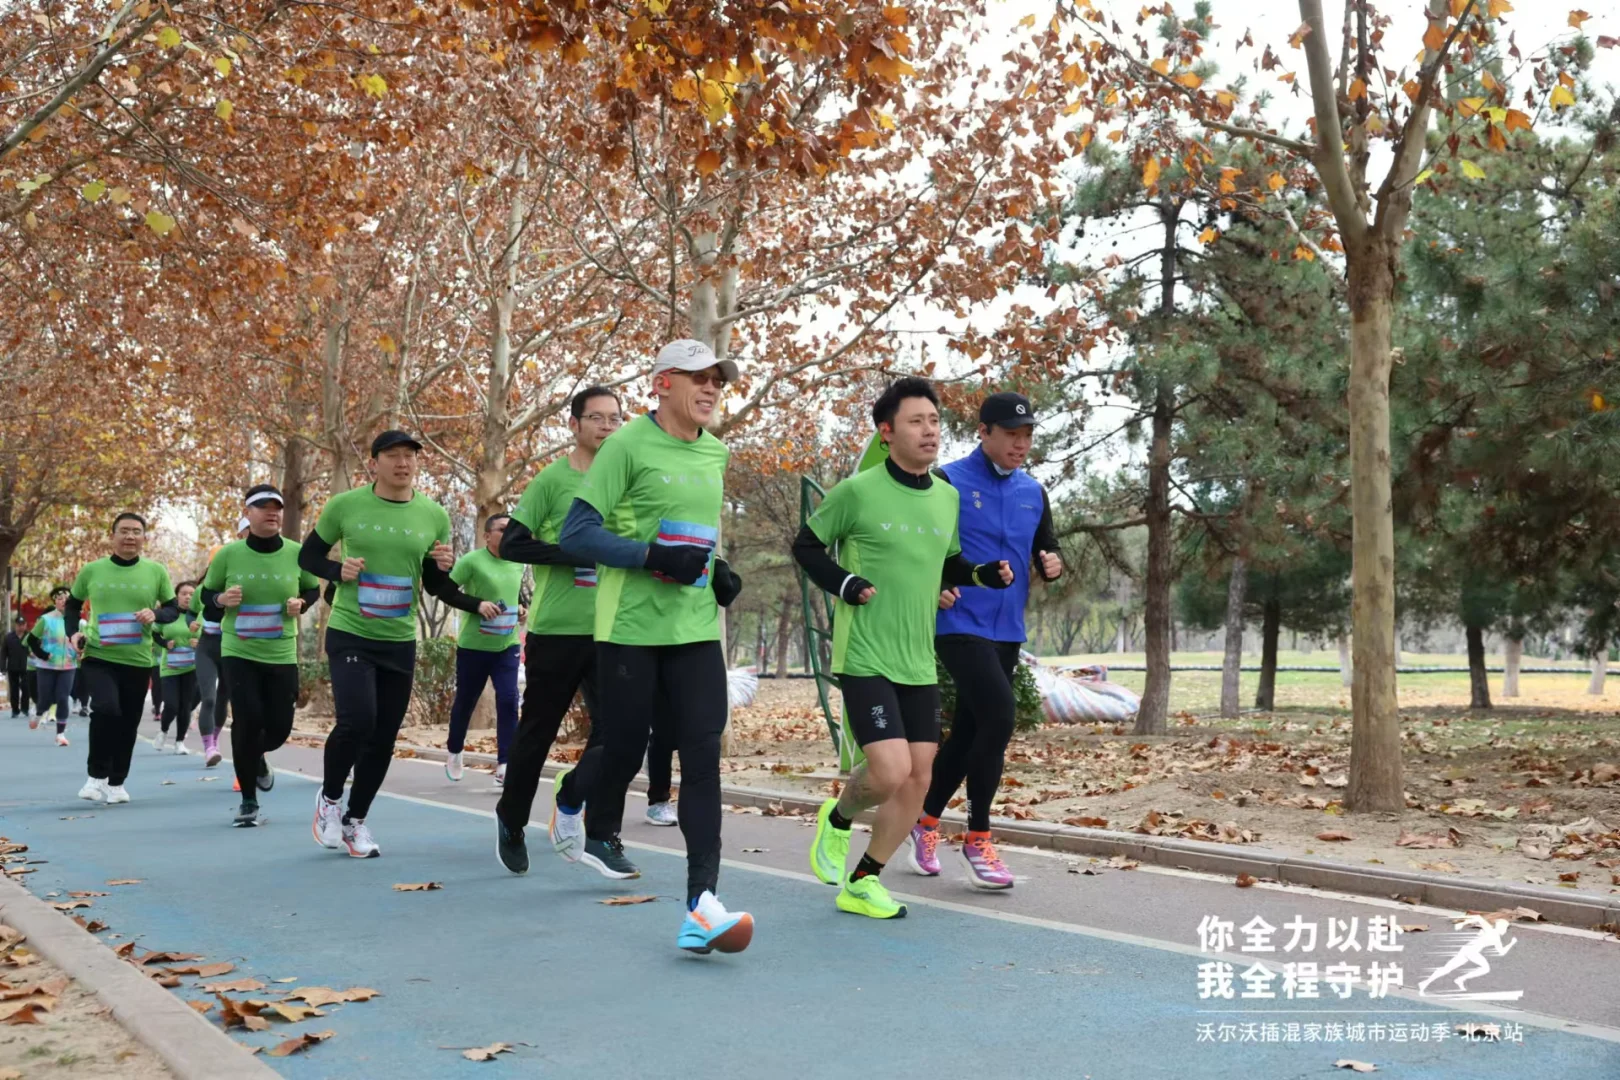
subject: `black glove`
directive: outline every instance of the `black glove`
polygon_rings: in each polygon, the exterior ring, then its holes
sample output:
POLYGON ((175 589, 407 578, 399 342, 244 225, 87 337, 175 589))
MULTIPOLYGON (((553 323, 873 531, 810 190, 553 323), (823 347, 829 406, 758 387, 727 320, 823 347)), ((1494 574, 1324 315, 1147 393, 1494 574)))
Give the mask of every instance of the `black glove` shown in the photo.
POLYGON ((700 546, 687 544, 667 545, 651 544, 648 549, 644 565, 647 570, 664 576, 684 585, 694 585, 703 574, 708 565, 709 549, 700 546))
POLYGON ((711 575, 712 586, 718 603, 721 607, 728 607, 735 600, 742 590, 742 579, 729 565, 726 560, 716 557, 711 575))
POLYGON ((982 587, 993 589, 1003 589, 1011 586, 1012 580, 1004 581, 1000 574, 1000 562, 984 562, 975 566, 973 573, 974 579, 982 587))
POLYGON ((858 576, 852 576, 846 580, 841 592, 841 598, 847 603, 854 606, 858 606, 867 602, 859 598, 860 594, 867 589, 876 587, 870 581, 858 576))

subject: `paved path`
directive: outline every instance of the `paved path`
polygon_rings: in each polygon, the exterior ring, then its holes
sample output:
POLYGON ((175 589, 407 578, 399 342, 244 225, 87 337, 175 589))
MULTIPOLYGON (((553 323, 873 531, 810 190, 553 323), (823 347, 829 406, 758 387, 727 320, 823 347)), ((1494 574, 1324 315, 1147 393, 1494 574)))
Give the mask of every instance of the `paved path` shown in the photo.
MULTIPOLYGON (((1328 918, 1365 920, 1380 915, 1431 928, 1403 939, 1403 954, 1328 953, 1323 939, 1306 960, 1399 961, 1415 984, 1449 927, 1443 913, 1290 889, 1234 889, 1230 881, 1148 870, 1071 874, 1082 860, 1009 852, 1021 881, 1009 894, 975 893, 953 871, 934 881, 891 870, 885 880, 914 901, 909 918, 881 925, 842 914, 804 867, 809 830, 800 820, 728 814, 722 898, 758 919, 753 947, 741 956, 694 958, 674 949, 684 878, 679 832, 635 822, 625 830, 645 877, 616 883, 556 859, 531 830, 532 873, 517 879, 493 858, 493 788, 483 772, 452 785, 438 765, 399 760, 370 818, 386 855, 363 862, 318 849, 308 831, 319 751, 289 746, 275 757, 284 777, 264 802, 272 823, 257 830, 231 830, 230 773, 138 746, 128 806, 98 807, 72 797, 82 781, 84 722, 75 721, 69 750, 18 722, 0 723, 0 833, 31 845, 33 892, 106 889, 91 913, 145 946, 235 960, 237 976, 383 991, 379 999, 329 1008, 327 1017, 241 1040, 267 1046, 298 1031, 332 1029, 337 1035, 303 1056, 267 1060, 285 1076, 407 1079, 489 1071, 544 1077, 844 1077, 856 1061, 887 1077, 1326 1077, 1340 1057, 1374 1062, 1389 1077, 1480 1079, 1536 1075, 1613 1080, 1620 1072, 1620 943, 1577 931, 1515 925, 1520 944, 1469 990, 1523 990, 1523 1013, 1449 1008, 1407 992, 1374 1001, 1360 988, 1350 1000, 1276 1000, 1200 1000, 1198 921, 1212 914, 1242 926, 1257 915, 1278 928, 1297 915, 1325 930, 1328 918), (1456 1023, 1518 1021, 1523 1042, 1469 1044, 1453 1036, 1456 1023), (451 1049, 501 1041, 520 1045, 499 1064, 474 1065, 451 1049), (595 901, 621 893, 659 894, 657 903, 613 908, 595 901), (396 893, 393 883, 442 881, 441 892, 396 893), (116 878, 142 878, 141 886, 106 888, 116 878)), ((1228 956, 1241 973, 1256 957, 1228 956)))

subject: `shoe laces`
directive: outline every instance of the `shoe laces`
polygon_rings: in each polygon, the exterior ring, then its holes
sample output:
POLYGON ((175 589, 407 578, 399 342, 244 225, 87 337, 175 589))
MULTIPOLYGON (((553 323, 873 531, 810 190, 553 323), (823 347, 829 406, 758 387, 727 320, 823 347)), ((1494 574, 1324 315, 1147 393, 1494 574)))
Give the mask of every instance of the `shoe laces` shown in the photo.
POLYGON ((936 829, 924 829, 921 834, 922 855, 926 858, 931 858, 935 856, 940 839, 940 832, 936 829))
POLYGON ((351 824, 352 833, 354 841, 357 845, 368 845, 373 843, 373 837, 365 823, 362 821, 356 821, 351 824))
POLYGON ((969 842, 967 846, 975 852, 978 860, 983 862, 992 870, 1001 871, 1005 868, 993 843, 988 839, 969 842))
POLYGON ((602 841, 603 844, 611 854, 617 857, 623 857, 624 845, 622 841, 619 837, 615 836, 602 841))

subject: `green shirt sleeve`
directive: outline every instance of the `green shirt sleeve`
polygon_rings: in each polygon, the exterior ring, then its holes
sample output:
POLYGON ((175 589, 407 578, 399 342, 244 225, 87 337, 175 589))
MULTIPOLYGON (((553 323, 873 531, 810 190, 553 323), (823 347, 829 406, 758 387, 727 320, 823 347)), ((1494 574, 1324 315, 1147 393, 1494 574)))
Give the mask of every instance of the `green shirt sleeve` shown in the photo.
POLYGON ((458 585, 465 585, 471 577, 473 569, 472 565, 473 553, 468 553, 455 562, 449 574, 450 580, 458 585))
POLYGON ((807 523, 814 534, 829 547, 848 534, 854 521, 856 500, 852 488, 842 482, 830 491, 807 523))
POLYGON ((300 571, 299 582, 299 590, 300 592, 312 589, 321 589, 324 585, 323 581, 307 571, 300 571))
POLYGON ((549 490, 552 485, 545 483, 543 472, 534 477, 526 486, 512 515, 513 519, 524 525, 535 537, 540 538, 540 532, 549 514, 549 490))
POLYGON ((595 508, 606 520, 620 504, 629 488, 631 479, 631 458, 628 450, 629 440, 610 438, 603 442, 590 468, 583 477, 577 497, 595 508))
POLYGON ((328 500, 319 516, 314 530, 318 538, 329 547, 337 543, 342 534, 344 498, 340 495, 328 500))
POLYGON ((176 594, 172 584, 172 579, 166 567, 157 564, 157 572, 160 577, 158 589, 158 602, 160 606, 176 599, 176 594))
POLYGON ((70 588, 70 596, 85 602, 89 599, 90 578, 90 569, 88 565, 78 572, 70 588))
POLYGON ((449 544, 451 540, 451 523, 448 513, 437 503, 432 503, 437 511, 440 524, 436 538, 437 543, 449 544))
POLYGON ((194 595, 191 607, 193 613, 199 613, 201 609, 201 600, 203 588, 215 592, 224 591, 224 585, 226 574, 222 564, 223 548, 209 563, 201 585, 194 595))

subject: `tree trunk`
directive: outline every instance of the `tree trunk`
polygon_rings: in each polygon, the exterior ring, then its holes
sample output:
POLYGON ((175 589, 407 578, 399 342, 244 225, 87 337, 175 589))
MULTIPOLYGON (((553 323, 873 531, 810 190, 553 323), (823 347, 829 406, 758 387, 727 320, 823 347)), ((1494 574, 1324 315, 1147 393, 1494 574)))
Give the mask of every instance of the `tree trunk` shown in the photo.
POLYGON ((1170 681, 1171 564, 1172 528, 1169 489, 1170 484, 1172 409, 1168 388, 1161 388, 1154 404, 1148 472, 1148 495, 1144 506, 1148 536, 1144 588, 1144 624, 1146 663, 1145 687, 1134 730, 1138 734, 1162 734, 1166 732, 1170 681))
MULTIPOLYGON (((796 598, 792 591, 787 591, 782 595, 777 630, 777 656, 776 679, 787 679, 790 646, 793 623, 792 617, 796 606, 796 598)), ((759 674, 764 674, 763 668, 759 674)))
POLYGON ((1587 691, 1588 695, 1601 696, 1605 693, 1607 644, 1603 643, 1594 654, 1591 660, 1591 676, 1587 691))
POLYGON ((1275 707, 1275 681, 1277 664, 1281 609, 1280 600, 1273 598, 1266 601, 1263 608, 1261 668, 1256 698, 1256 708, 1262 711, 1273 711, 1275 707))
POLYGON ((1401 812, 1404 808, 1396 671, 1394 543, 1392 509, 1389 388, 1392 367, 1391 331, 1397 244, 1371 233, 1346 254, 1352 324, 1349 405, 1353 524, 1352 549, 1353 627, 1352 740, 1346 808, 1360 812, 1401 812))
POLYGON ((1348 688, 1352 686, 1352 664, 1350 640, 1346 634, 1340 634, 1337 638, 1341 682, 1342 686, 1348 688))
POLYGON ((282 535, 289 540, 301 541, 304 536, 302 511, 306 499, 305 486, 306 445, 301 438, 293 436, 286 442, 283 459, 283 474, 280 487, 284 500, 282 535))
POLYGON ((1224 718, 1237 718, 1240 714, 1240 686, 1245 599, 1248 567, 1246 558, 1239 556, 1233 559, 1229 580, 1228 602, 1224 626, 1225 634, 1220 703, 1220 715, 1224 718))
POLYGON ((1470 625, 1465 627, 1471 698, 1470 708, 1488 710, 1493 708, 1489 691, 1483 627, 1470 625))
POLYGON ((1505 640, 1504 649, 1504 673, 1502 693, 1503 698, 1515 698, 1520 696, 1519 683, 1519 673, 1523 649, 1523 639, 1510 637, 1505 640))

